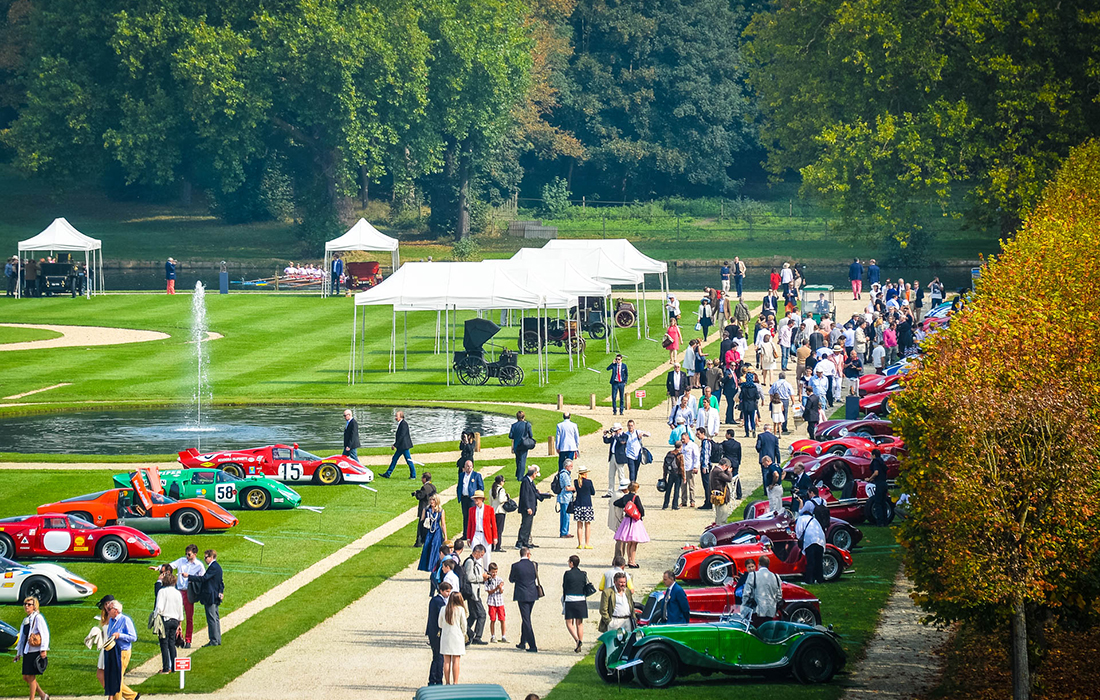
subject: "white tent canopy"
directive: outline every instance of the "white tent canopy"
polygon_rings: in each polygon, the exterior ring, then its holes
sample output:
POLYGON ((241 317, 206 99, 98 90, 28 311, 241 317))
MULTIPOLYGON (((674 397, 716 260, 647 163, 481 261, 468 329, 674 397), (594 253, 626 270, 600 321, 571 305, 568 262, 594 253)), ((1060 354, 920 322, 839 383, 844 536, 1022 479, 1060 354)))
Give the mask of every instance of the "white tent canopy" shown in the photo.
POLYGON ((359 251, 390 251, 392 268, 395 273, 400 266, 399 241, 395 238, 383 234, 361 217, 347 232, 335 239, 326 242, 324 266, 325 279, 329 279, 329 284, 322 284, 322 294, 327 296, 331 291, 331 265, 332 253, 336 252, 359 251))
MULTIPOLYGON (((55 219, 46 229, 31 238, 18 243, 19 259, 18 267, 21 273, 22 261, 22 252, 27 251, 43 251, 84 252, 88 283, 86 287, 86 296, 103 289, 102 261, 102 245, 100 240, 92 238, 80 232, 63 217, 55 219), (98 250, 99 256, 98 264, 95 257, 98 250)), ((17 294, 21 294, 21 289, 17 288, 17 294)))

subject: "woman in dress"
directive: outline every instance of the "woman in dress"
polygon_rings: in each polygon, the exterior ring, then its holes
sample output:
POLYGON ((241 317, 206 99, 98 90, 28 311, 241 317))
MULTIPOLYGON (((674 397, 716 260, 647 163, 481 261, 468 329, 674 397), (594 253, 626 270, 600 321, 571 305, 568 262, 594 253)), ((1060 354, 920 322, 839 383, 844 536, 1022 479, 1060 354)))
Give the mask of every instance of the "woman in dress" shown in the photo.
MULTIPOLYGON (((106 638, 104 649, 104 695, 109 698, 119 697, 123 677, 121 657, 121 650, 114 635, 106 638)), ((104 606, 110 622, 122 614, 121 604, 116 600, 112 600, 104 606)))
POLYGON ((673 317, 670 321, 665 333, 670 344, 666 346, 670 353, 670 364, 676 364, 679 349, 682 343, 682 336, 675 317, 673 317))
POLYGON ((576 643, 575 652, 580 652, 583 644, 583 625, 588 616, 585 588, 589 581, 586 573, 579 568, 580 558, 576 555, 571 555, 568 560, 568 568, 563 577, 563 612, 567 629, 570 635, 576 643))
POLYGON ((453 591, 448 599, 447 605, 440 610, 438 622, 441 630, 440 643, 440 651, 444 659, 444 684, 455 684, 459 682, 460 661, 465 652, 465 638, 467 627, 467 613, 462 596, 458 591, 453 591))
POLYGON ((763 385, 770 385, 772 382, 772 373, 775 371, 780 353, 778 346, 772 340, 772 335, 768 330, 763 331, 761 344, 759 349, 760 363, 763 385))
POLYGON ((28 614, 21 624, 16 649, 15 661, 22 660, 22 678, 29 685, 30 700, 34 700, 39 694, 43 700, 48 700, 49 696, 39 684, 39 678, 46 670, 49 645, 49 630, 45 619, 39 611, 39 600, 32 596, 24 599, 24 611, 28 614))
POLYGON ((494 511, 497 525, 497 540, 493 544, 493 552, 502 552, 502 545, 504 528, 506 516, 503 505, 510 499, 504 487, 505 479, 504 475, 496 475, 490 494, 490 504, 494 511))
POLYGON ((594 486, 591 480, 587 478, 588 467, 581 465, 578 469, 578 477, 574 482, 573 518, 576 523, 577 549, 593 549, 590 543, 591 535, 591 524, 594 519, 594 511, 592 499, 595 492, 594 486))
POLYGON ((773 433, 778 436, 782 436, 782 426, 784 418, 784 407, 781 399, 778 394, 771 394, 769 400, 770 417, 773 424, 773 433))
POLYGON ((446 538, 446 522, 438 494, 429 498, 429 506, 425 511, 423 522, 425 533, 425 538, 418 567, 419 571, 434 572, 439 560, 439 548, 446 538))
POLYGON ((639 487, 638 482, 632 482, 629 487, 628 493, 614 502, 615 506, 624 509, 624 516, 613 538, 618 542, 622 542, 624 546, 629 568, 638 568, 636 552, 638 544, 646 542, 650 539, 643 523, 645 513, 644 508, 637 494, 639 487), (637 510, 637 518, 632 517, 627 510, 627 503, 633 503, 637 510))

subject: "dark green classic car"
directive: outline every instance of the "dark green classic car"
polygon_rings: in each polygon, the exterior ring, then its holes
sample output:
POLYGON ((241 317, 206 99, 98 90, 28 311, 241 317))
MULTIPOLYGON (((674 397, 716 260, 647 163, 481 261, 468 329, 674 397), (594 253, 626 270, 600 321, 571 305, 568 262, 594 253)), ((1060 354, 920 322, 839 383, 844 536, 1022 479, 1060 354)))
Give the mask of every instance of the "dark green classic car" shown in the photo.
POLYGON ((631 671, 636 680, 646 687, 661 688, 671 685, 678 676, 699 673, 706 675, 716 673, 778 677, 793 674, 798 681, 805 683, 827 683, 845 664, 846 656, 838 641, 839 637, 829 629, 783 621, 767 621, 753 628, 751 609, 741 607, 729 613, 716 623, 677 625, 650 625, 627 633, 621 630, 611 630, 601 636, 595 662, 598 675, 605 681, 629 680, 631 671))

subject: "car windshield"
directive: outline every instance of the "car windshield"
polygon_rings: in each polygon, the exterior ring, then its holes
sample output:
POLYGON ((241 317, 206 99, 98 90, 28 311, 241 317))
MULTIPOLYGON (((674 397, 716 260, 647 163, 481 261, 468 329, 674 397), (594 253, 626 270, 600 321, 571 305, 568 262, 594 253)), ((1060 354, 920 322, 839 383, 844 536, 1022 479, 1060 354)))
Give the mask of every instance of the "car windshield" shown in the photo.
POLYGON ((235 476, 224 471, 219 471, 216 476, 217 483, 230 483, 234 482, 243 481, 243 479, 235 476))
POLYGON ((722 621, 748 631, 751 626, 752 617, 754 612, 753 608, 743 605, 733 605, 726 607, 722 615, 722 621))
POLYGON ((68 518, 69 528, 76 530, 88 530, 95 529, 94 525, 78 517, 69 515, 68 518))
POLYGON ((0 565, 4 568, 23 568, 23 565, 13 560, 4 557, 0 557, 0 565))
POLYGON ((309 461, 320 461, 322 458, 300 449, 294 449, 294 460, 309 461))
POLYGON ((94 493, 83 495, 59 501, 61 503, 65 503, 96 500, 108 492, 106 491, 102 491, 94 493))
POLYGON ((16 523, 24 521, 31 516, 17 516, 0 519, 0 523, 16 523))

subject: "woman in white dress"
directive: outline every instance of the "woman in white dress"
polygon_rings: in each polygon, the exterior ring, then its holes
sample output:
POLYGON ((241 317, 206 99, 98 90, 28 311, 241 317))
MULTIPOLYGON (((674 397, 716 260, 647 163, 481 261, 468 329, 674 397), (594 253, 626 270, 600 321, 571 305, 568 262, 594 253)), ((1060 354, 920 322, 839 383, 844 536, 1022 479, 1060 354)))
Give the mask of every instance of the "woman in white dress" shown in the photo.
POLYGON ((459 683, 460 659, 465 653, 465 638, 467 626, 467 613, 462 596, 458 591, 453 591, 449 597, 447 605, 439 612, 439 625, 441 630, 440 645, 440 651, 444 659, 444 684, 455 684, 459 683))

